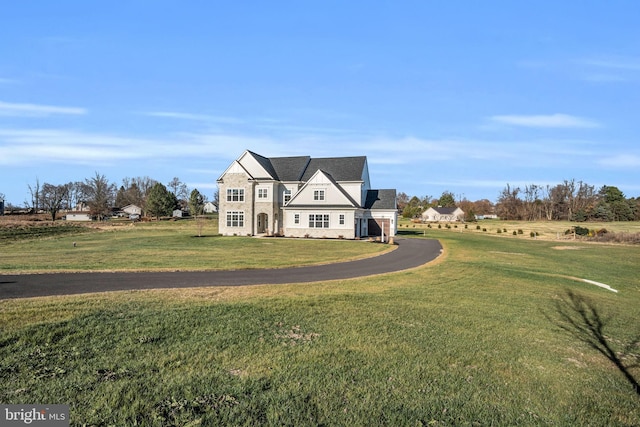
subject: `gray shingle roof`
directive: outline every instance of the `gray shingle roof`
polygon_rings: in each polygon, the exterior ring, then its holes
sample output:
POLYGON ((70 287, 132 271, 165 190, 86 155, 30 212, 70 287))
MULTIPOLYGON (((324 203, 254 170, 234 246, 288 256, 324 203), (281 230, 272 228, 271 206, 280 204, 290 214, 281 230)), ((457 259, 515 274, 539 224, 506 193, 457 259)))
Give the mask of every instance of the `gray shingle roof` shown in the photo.
POLYGON ((396 189, 380 189, 378 190, 369 190, 368 189, 364 206, 365 209, 379 209, 392 210, 397 209, 396 200, 396 189))
POLYGON ((301 181, 305 182, 309 180, 318 169, 330 174, 335 181, 358 181, 362 180, 362 176, 366 161, 366 156, 348 157, 320 158, 312 158, 309 156, 287 157, 281 157, 267 158, 250 151, 249 152, 274 179, 282 181, 301 181))
POLYGON ((366 156, 359 156, 357 157, 318 158, 311 159, 302 177, 302 181, 307 181, 317 170, 321 170, 329 174, 337 181, 358 181, 362 180, 362 175, 366 160, 366 156))
POLYGON ((310 156, 301 156, 299 157, 288 157, 270 158, 271 164, 277 176, 275 178, 281 181, 300 181, 308 163, 311 159, 310 156))
POLYGON ((440 207, 433 207, 434 210, 440 214, 445 215, 450 215, 454 213, 456 209, 459 209, 456 207, 442 207, 438 206, 440 207))

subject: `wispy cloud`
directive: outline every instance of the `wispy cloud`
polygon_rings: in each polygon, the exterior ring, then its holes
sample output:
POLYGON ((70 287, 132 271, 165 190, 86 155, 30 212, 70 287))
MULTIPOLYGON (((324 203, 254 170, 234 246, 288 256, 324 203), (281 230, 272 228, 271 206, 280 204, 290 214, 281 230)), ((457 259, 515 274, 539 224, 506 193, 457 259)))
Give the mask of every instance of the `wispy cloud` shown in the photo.
POLYGON ((595 67, 602 68, 620 70, 640 71, 640 60, 635 58, 619 58, 599 59, 595 59, 585 59, 580 61, 582 64, 595 67))
POLYGON ((616 155, 614 156, 604 157, 598 160, 598 163, 603 166, 615 168, 636 169, 640 168, 640 154, 631 154, 628 153, 624 154, 616 155))
POLYGON ((554 114, 550 115, 497 115, 490 118, 493 122, 516 126, 543 128, 593 128, 600 127, 600 124, 594 121, 579 117, 565 114, 554 114))
POLYGON ((171 119, 184 120, 221 123, 232 124, 238 124, 243 123, 243 120, 237 118, 225 116, 216 116, 212 115, 188 113, 167 111, 151 111, 147 112, 141 112, 140 114, 152 117, 169 118, 171 119))
POLYGON ((61 115, 83 115, 87 114, 87 110, 83 108, 47 105, 24 103, 11 103, 0 101, 0 115, 7 116, 38 116, 61 115))

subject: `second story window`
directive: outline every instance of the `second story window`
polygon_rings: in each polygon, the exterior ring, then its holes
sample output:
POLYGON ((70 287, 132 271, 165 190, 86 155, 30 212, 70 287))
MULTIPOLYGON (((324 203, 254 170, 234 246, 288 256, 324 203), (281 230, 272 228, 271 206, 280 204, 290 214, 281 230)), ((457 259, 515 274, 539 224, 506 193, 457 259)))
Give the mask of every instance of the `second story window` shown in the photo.
POLYGON ((314 190, 314 201, 324 201, 325 199, 325 191, 323 190, 314 190))
POLYGON ((263 200, 268 198, 268 189, 264 188, 259 188, 258 191, 258 199, 263 199, 263 200))
POLYGON ((284 195, 283 200, 284 198, 284 204, 288 203, 291 199, 291 190, 285 189, 283 195, 284 195))
POLYGON ((226 200, 229 202, 244 202, 244 189, 230 188, 231 189, 227 189, 227 196, 226 200))

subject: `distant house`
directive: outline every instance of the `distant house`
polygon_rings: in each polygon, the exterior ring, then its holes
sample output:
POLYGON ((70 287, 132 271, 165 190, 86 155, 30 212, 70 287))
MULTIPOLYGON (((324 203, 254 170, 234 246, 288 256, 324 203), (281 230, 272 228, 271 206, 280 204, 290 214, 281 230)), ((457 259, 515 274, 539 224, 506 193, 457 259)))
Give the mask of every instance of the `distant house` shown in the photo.
POLYGON ((421 215, 422 221, 429 222, 448 222, 463 221, 465 213, 460 208, 456 207, 430 207, 421 215))
POLYGON ((92 221, 92 216, 89 212, 83 211, 70 211, 65 213, 64 219, 68 221, 92 221))
POLYGON ((240 157, 231 164, 218 180, 220 199, 220 233, 224 235, 241 235, 278 234, 293 237, 343 238, 352 239, 368 236, 394 236, 397 229, 396 189, 378 190, 371 188, 367 160, 365 156, 353 157, 313 158, 308 156, 268 158, 246 150, 240 157))
POLYGON ((172 213, 172 217, 177 218, 181 218, 186 215, 185 214, 183 210, 179 209, 174 209, 172 213))
POLYGON ((214 213, 218 211, 216 205, 211 202, 208 202, 204 204, 203 211, 206 214, 214 213))
POLYGON ((121 210, 129 216, 134 215, 138 215, 138 218, 142 213, 142 208, 132 204, 131 204, 122 208, 121 210))

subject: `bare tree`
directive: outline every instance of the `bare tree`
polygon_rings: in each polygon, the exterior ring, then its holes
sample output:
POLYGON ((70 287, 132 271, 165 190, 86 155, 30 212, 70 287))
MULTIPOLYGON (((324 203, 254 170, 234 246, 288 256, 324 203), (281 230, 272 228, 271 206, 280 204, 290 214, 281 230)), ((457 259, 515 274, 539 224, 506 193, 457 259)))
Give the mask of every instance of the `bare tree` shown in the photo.
POLYGON ((178 177, 174 177, 168 184, 167 186, 178 200, 186 200, 188 197, 188 190, 186 184, 181 181, 178 177))
POLYGON ((85 180, 86 188, 88 199, 87 201, 90 209, 90 213, 97 216, 99 220, 110 213, 113 203, 115 195, 115 184, 110 183, 106 177, 96 172, 94 177, 85 180))
POLYGON ((25 201, 26 207, 32 209, 36 214, 40 209, 39 205, 40 201, 40 185, 39 180, 40 179, 36 178, 36 182, 34 188, 28 183, 28 188, 30 193, 31 199, 31 203, 25 201))
POLYGON ((52 216, 52 221, 56 221, 56 214, 60 211, 67 196, 69 188, 67 184, 59 185, 55 185, 47 183, 44 183, 40 191, 40 204, 41 208, 47 211, 52 216))

